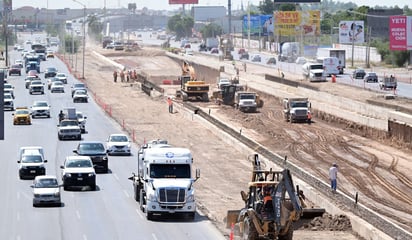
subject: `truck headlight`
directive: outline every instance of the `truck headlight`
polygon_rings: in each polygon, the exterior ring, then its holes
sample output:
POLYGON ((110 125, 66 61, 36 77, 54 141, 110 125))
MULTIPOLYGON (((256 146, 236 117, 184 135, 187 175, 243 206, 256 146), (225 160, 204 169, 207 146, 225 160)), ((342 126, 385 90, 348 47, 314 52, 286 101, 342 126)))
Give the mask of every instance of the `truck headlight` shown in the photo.
POLYGON ((195 201, 195 197, 192 193, 192 195, 188 195, 186 199, 186 202, 194 202, 195 201))
POLYGON ((71 177, 71 174, 70 173, 66 173, 65 176, 66 177, 71 177))
POLYGON ((153 201, 151 202, 157 201, 156 196, 155 194, 148 194, 147 197, 148 201, 153 201))
POLYGON ((93 173, 90 173, 89 172, 88 177, 92 177, 96 174, 93 173))

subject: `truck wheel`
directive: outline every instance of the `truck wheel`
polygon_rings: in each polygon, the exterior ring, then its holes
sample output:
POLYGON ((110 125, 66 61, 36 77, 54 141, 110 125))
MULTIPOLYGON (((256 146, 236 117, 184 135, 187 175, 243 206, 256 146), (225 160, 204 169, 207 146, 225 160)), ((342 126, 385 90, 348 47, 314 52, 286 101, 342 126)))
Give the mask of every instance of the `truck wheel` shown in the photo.
POLYGON ((96 191, 96 184, 94 184, 90 186, 91 190, 92 191, 96 191))
POLYGON ((142 212, 145 212, 145 207, 144 207, 146 204, 145 197, 145 193, 143 189, 140 189, 140 195, 139 193, 140 197, 139 195, 140 208, 142 212))
POLYGON ((195 218, 195 212, 191 212, 193 213, 188 213, 187 216, 188 219, 193 221, 195 218))
POLYGON ((203 102, 209 102, 209 100, 208 93, 204 93, 203 92, 202 97, 203 102))
POLYGON ((248 217, 250 216, 246 216, 244 220, 244 224, 243 235, 242 239, 245 240, 256 240, 258 236, 254 224, 253 226, 253 221, 248 217))
POLYGON ((146 211, 146 219, 149 220, 153 220, 153 213, 149 211, 146 211))
POLYGON ((140 201, 140 197, 139 193, 140 195, 140 190, 139 185, 134 185, 134 197, 135 201, 139 202, 140 201))
POLYGON ((293 119, 291 115, 289 118, 289 122, 292 123, 293 123, 293 119))
POLYGON ((293 238, 293 224, 291 223, 288 230, 285 235, 282 235, 278 236, 278 240, 292 240, 293 238))

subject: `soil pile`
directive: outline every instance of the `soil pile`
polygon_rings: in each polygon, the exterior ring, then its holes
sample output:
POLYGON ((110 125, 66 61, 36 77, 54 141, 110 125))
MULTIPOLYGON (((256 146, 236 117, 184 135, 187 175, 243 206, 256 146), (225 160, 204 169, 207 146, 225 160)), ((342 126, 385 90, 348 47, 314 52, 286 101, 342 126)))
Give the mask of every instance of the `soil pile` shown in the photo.
POLYGON ((317 217, 308 223, 303 225, 303 228, 307 230, 318 231, 323 231, 327 230, 332 231, 350 231, 351 229, 351 224, 350 220, 347 216, 343 215, 333 215, 326 213, 321 217, 317 217))

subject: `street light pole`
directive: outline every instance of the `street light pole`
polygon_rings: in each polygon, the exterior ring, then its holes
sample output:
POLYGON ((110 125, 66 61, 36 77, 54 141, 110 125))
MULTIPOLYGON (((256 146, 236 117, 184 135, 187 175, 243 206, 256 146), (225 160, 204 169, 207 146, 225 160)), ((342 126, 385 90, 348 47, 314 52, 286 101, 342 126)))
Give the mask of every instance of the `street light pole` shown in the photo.
POLYGON ((83 16, 83 48, 82 59, 83 57, 82 66, 82 79, 85 79, 84 72, 85 74, 85 58, 86 40, 86 5, 76 0, 72 0, 82 6, 83 6, 83 11, 84 9, 83 16))

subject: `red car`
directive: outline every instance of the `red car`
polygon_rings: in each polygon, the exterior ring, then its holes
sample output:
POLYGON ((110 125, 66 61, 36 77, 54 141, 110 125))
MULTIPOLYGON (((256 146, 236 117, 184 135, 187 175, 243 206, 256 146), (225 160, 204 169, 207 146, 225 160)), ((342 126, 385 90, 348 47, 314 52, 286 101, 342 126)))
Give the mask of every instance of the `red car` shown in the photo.
POLYGON ((12 65, 9 69, 9 76, 14 75, 12 74, 17 75, 21 76, 21 69, 20 65, 16 64, 12 65))

